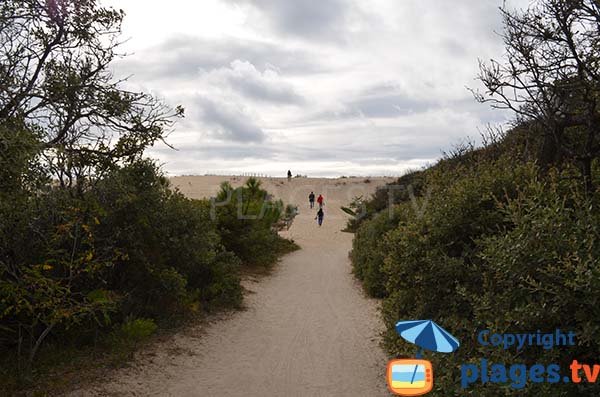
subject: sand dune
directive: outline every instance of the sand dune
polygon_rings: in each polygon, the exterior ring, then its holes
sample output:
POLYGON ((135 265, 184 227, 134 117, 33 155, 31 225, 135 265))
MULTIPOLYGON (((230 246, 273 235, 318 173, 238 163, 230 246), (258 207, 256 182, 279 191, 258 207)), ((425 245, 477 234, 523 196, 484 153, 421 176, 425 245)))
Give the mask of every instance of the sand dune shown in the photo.
MULTIPOLYGON (((300 212, 289 231, 283 233, 298 242, 303 249, 285 257, 271 275, 258 280, 249 278, 243 282, 248 292, 245 298, 246 310, 222 316, 208 324, 178 335, 149 352, 141 353, 132 367, 116 371, 106 383, 73 393, 73 395, 186 396, 388 396, 385 385, 386 357, 378 345, 381 326, 374 301, 366 298, 351 274, 348 256, 353 235, 341 232, 348 217, 339 208, 356 196, 371 194, 376 188, 389 180, 375 178, 366 183, 364 178, 338 179, 297 178, 290 180, 273 178, 263 180, 263 186, 277 197, 299 206, 300 212), (314 210, 309 210, 307 197, 311 190, 326 197, 325 223, 320 229, 314 220, 314 210)), ((221 182, 228 179, 235 187, 245 182, 245 178, 227 177, 175 177, 171 182, 188 196, 195 198, 209 197, 217 191, 221 182)))

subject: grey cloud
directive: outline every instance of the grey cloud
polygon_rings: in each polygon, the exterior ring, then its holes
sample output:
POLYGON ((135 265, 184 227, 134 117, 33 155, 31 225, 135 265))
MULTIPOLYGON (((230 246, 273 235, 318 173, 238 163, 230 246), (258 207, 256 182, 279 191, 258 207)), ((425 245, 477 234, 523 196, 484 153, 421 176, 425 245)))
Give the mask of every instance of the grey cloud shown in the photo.
POLYGON ((434 102, 415 99, 402 94, 392 94, 390 95, 379 95, 362 97, 348 103, 349 109, 354 109, 366 117, 373 118, 392 118, 415 113, 421 113, 438 106, 434 102))
POLYGON ((194 106, 197 108, 191 110, 199 119, 198 124, 209 128, 209 134, 214 137, 225 141, 242 142, 263 142, 266 138, 266 133, 262 130, 245 110, 234 104, 223 101, 217 102, 205 97, 199 96, 194 99, 194 106))
POLYGON ((379 95, 392 93, 399 90, 400 84, 393 81, 387 81, 385 82, 377 83, 363 89, 361 94, 366 96, 373 95, 379 95))
POLYGON ((442 45, 445 50, 449 54, 454 57, 462 57, 467 56, 468 52, 464 45, 457 40, 448 38, 448 39, 443 40, 442 45))
MULTIPOLYGON (((372 142, 372 146, 365 145, 362 141, 360 144, 344 145, 340 145, 336 147, 322 149, 317 147, 297 146, 286 151, 287 158, 291 161, 349 161, 362 164, 389 163, 403 161, 407 161, 416 158, 434 158, 440 155, 440 150, 438 145, 425 142, 418 144, 414 143, 398 144, 391 144, 379 146, 378 142, 372 142), (377 151, 371 150, 377 147, 377 151)), ((365 134, 370 133, 365 130, 365 134)))
POLYGON ((339 119, 362 117, 371 118, 395 118, 422 112, 441 107, 438 102, 431 100, 425 100, 412 97, 401 90, 398 85, 392 82, 383 82, 365 88, 353 98, 343 102, 343 111, 327 111, 319 113, 312 119, 321 121, 339 119))
MULTIPOLYGON (((355 130, 356 139, 334 145, 314 145, 298 144, 282 146, 279 144, 267 142, 256 143, 252 142, 236 142, 206 143, 201 141, 191 142, 181 147, 177 147, 177 152, 167 148, 157 150, 162 156, 170 159, 189 158, 208 160, 240 161, 254 159, 272 162, 303 162, 344 161, 365 165, 382 164, 392 164, 417 158, 424 159, 432 159, 440 155, 440 141, 434 138, 410 139, 403 143, 389 143, 383 146, 378 139, 369 140, 364 138, 372 135, 374 131, 366 128, 355 130)), ((413 136, 415 132, 397 127, 386 132, 391 136, 413 136)))
POLYGON ((454 111, 466 113, 475 114, 482 124, 499 124, 507 122, 511 114, 510 112, 491 108, 489 104, 482 104, 478 102, 473 98, 467 97, 465 99, 454 101, 449 105, 454 111))
MULTIPOLYGON (((477 103, 462 86, 473 84, 478 57, 500 57, 503 43, 492 31, 501 29, 497 8, 503 1, 459 0, 452 2, 436 2, 434 7, 421 0, 389 1, 384 11, 366 9, 367 3, 354 0, 220 0, 241 5, 234 10, 246 24, 231 32, 216 32, 218 39, 176 35, 177 27, 166 34, 162 44, 143 50, 117 65, 118 76, 134 72, 136 80, 153 90, 163 92, 171 103, 183 102, 188 117, 176 127, 180 151, 166 154, 175 169, 191 168, 195 162, 205 167, 221 168, 219 161, 241 167, 249 163, 275 168, 288 161, 313 167, 324 173, 344 167, 354 170, 382 165, 392 169, 404 163, 417 164, 440 156, 441 151, 466 136, 478 136, 477 128, 506 121, 507 114, 477 103), (382 20, 377 22, 364 15, 371 11, 382 20), (243 33, 249 33, 242 39, 224 38, 243 33), (278 108, 277 104, 294 106, 278 108)), ((529 0, 510 0, 521 4, 529 0)))
POLYGON ((309 121, 330 121, 338 119, 367 118, 395 118, 437 110, 447 109, 457 113, 467 113, 476 115, 482 124, 506 122, 508 113, 492 108, 488 105, 479 103, 465 90, 465 97, 457 100, 440 100, 415 98, 403 92, 399 85, 393 82, 382 82, 365 88, 353 98, 343 103, 343 111, 325 111, 312 116, 309 121))
POLYGON ((296 104, 301 104, 303 101, 302 97, 294 91, 291 87, 284 85, 273 85, 265 84, 258 79, 244 79, 238 76, 231 77, 232 85, 238 88, 242 93, 251 98, 257 99, 269 102, 296 104))
POLYGON ((302 104, 304 100, 294 89, 290 84, 282 80, 275 71, 268 69, 263 73, 258 70, 250 63, 235 60, 230 67, 218 69, 208 73, 203 76, 209 83, 221 87, 227 85, 231 90, 239 93, 251 99, 267 102, 271 102, 279 104, 302 104))
POLYGON ((184 80, 196 77, 201 70, 212 70, 227 66, 237 60, 248 61, 262 71, 274 67, 287 75, 304 75, 323 71, 322 67, 316 62, 315 56, 303 50, 286 48, 285 46, 252 40, 230 39, 209 39, 180 35, 171 37, 158 46, 148 48, 115 63, 115 67, 120 75, 134 75, 137 80, 184 80))
POLYGON ((328 40, 340 41, 346 29, 347 21, 351 11, 356 11, 352 1, 335 0, 233 0, 227 1, 239 4, 249 4, 261 11, 273 27, 280 33, 308 38, 318 38, 328 40))
POLYGON ((206 160, 237 160, 260 159, 267 160, 274 159, 277 153, 277 148, 265 144, 241 143, 232 142, 220 144, 198 142, 194 144, 193 143, 187 144, 183 147, 178 147, 175 151, 169 148, 159 149, 154 150, 165 157, 173 159, 182 157, 206 160))

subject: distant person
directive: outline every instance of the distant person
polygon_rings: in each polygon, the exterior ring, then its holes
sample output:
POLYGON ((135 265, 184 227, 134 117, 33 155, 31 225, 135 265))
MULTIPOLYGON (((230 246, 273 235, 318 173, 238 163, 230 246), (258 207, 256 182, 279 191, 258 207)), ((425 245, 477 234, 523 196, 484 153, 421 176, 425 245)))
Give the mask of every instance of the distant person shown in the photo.
POLYGON ((322 195, 320 194, 317 199, 317 203, 319 204, 319 208, 322 208, 324 204, 324 199, 322 195))
POLYGON ((324 212, 322 208, 320 208, 317 213, 317 215, 315 219, 319 222, 318 223, 319 227, 321 227, 323 222, 324 216, 324 212))
POLYGON ((314 208, 315 200, 315 196, 314 192, 311 191, 311 192, 308 197, 309 199, 310 209, 314 208))
POLYGON ((292 177, 292 173, 291 170, 288 170, 287 175, 288 181, 290 181, 292 177))

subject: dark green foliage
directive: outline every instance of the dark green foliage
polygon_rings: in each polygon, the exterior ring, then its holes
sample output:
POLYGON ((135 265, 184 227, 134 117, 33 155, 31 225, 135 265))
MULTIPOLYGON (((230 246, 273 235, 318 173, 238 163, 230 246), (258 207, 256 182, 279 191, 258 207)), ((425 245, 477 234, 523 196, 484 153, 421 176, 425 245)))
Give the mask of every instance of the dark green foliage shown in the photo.
POLYGON ((151 319, 138 318, 136 319, 129 319, 123 323, 115 330, 111 336, 115 343, 121 343, 134 346, 146 339, 156 332, 157 326, 155 322, 151 319))
POLYGON ((385 344, 391 355, 414 356, 414 347, 397 336, 394 326, 397 321, 411 319, 433 319, 451 331, 461 342, 460 350, 450 355, 435 354, 427 355, 437 369, 435 395, 469 395, 486 396, 509 395, 547 396, 564 395, 595 395, 599 390, 594 386, 531 384, 524 390, 516 390, 504 385, 474 385, 466 391, 460 388, 460 364, 486 358, 492 363, 560 364, 566 371, 572 358, 594 363, 600 352, 596 331, 600 328, 599 312, 600 280, 600 221, 597 207, 600 196, 587 194, 576 169, 567 167, 560 171, 555 170, 542 176, 535 164, 518 161, 511 155, 490 157, 486 155, 464 162, 442 162, 424 173, 431 196, 419 196, 415 207, 410 201, 395 205, 391 217, 387 209, 361 225, 356 234, 352 256, 354 271, 371 295, 383 297, 383 317, 386 325, 385 344), (578 344, 575 348, 548 350, 532 347, 518 354, 514 351, 480 346, 476 341, 476 331, 483 329, 511 333, 543 331, 551 332, 557 328, 576 331, 578 344))
POLYGON ((44 169, 40 163, 40 148, 41 144, 39 135, 25 127, 22 123, 11 119, 0 123, 0 195, 5 195, 14 193, 20 190, 26 190, 31 191, 41 189, 43 185, 48 182, 48 172, 44 169))
POLYGON ((378 188, 374 194, 367 200, 361 197, 354 201, 349 209, 354 212, 354 218, 350 219, 347 226, 347 231, 355 232, 363 221, 370 219, 378 213, 386 209, 391 205, 410 201, 422 194, 424 174, 423 171, 411 171, 406 174, 394 182, 378 188))
POLYGON ((478 150, 470 143, 457 147, 435 166, 420 172, 415 197, 396 199, 388 193, 394 186, 386 186, 365 204, 366 216, 349 225, 357 231, 352 258, 355 272, 372 295, 385 297, 382 310, 386 327, 385 344, 392 355, 412 356, 415 349, 396 334, 394 326, 398 320, 434 319, 459 338, 462 347, 451 355, 431 354, 437 370, 434 395, 512 396, 562 396, 599 395, 600 385, 529 383, 524 390, 511 389, 509 385, 477 384, 466 390, 460 389, 459 364, 486 359, 491 363, 561 365, 564 373, 572 359, 594 364, 600 354, 597 336, 599 328, 600 262, 598 170, 598 95, 599 89, 598 58, 598 23, 600 7, 597 1, 566 2, 541 0, 523 12, 502 8, 507 61, 483 65, 480 77, 488 91, 485 95, 475 93, 478 100, 515 111, 517 127, 507 134, 495 135, 478 150), (477 330, 488 329, 500 333, 552 332, 559 329, 577 332, 577 347, 548 350, 532 347, 520 351, 483 347, 476 342, 477 330), (389 218, 389 212, 399 215, 399 219, 389 218))
POLYGON ((398 208, 390 215, 387 210, 378 214, 371 220, 363 224, 356 233, 353 242, 353 248, 351 252, 351 257, 353 265, 353 271, 356 277, 361 280, 366 291, 373 297, 382 298, 386 296, 385 279, 383 272, 383 267, 385 255, 385 248, 386 244, 385 239, 386 234, 397 227, 402 215, 398 212, 402 210, 398 208))
MULTIPOLYGON (((117 289, 130 291, 123 301, 126 313, 148 316, 184 310, 188 291, 197 291, 198 297, 214 297, 208 291, 217 288, 213 283, 222 284, 218 286, 232 293, 231 302, 239 304, 241 299, 237 279, 218 280, 216 273, 225 276, 222 266, 234 274, 237 261, 233 257, 227 262, 215 224, 210 218, 210 203, 206 201, 196 201, 185 198, 182 194, 170 190, 166 179, 159 174, 155 166, 149 162, 142 162, 111 173, 94 187, 90 193, 107 212, 97 227, 107 244, 126 254, 106 277, 117 289)), ((202 303, 209 305, 209 299, 202 303)))
MULTIPOLYGON (((260 181, 251 177, 244 186, 235 189, 227 183, 223 183, 215 200, 216 210, 214 214, 219 232, 223 239, 223 243, 227 250, 234 252, 245 264, 250 265, 271 266, 281 254, 294 249, 295 245, 281 238, 276 231, 276 224, 287 214, 282 201, 272 199, 267 192, 261 188, 260 181)), ((288 208, 288 217, 293 209, 288 208)))
POLYGON ((352 209, 348 207, 341 207, 342 211, 343 211, 347 214, 351 216, 356 217, 357 215, 357 213, 352 209))
POLYGON ((597 188, 593 185, 592 164, 600 155, 599 129, 600 113, 599 101, 600 93, 600 23, 600 2, 596 0, 567 1, 563 0, 538 0, 524 10, 519 10, 505 4, 501 8, 504 28, 501 34, 505 46, 504 59, 480 63, 480 73, 478 77, 485 87, 485 93, 474 92, 478 101, 492 103, 495 108, 512 110, 519 121, 538 126, 530 131, 543 141, 538 154, 538 163, 544 171, 560 165, 567 160, 578 165, 587 190, 591 191, 597 188))
POLYGON ((169 189, 167 181, 151 161, 143 161, 113 171, 81 194, 73 189, 49 188, 45 193, 26 195, 23 191, 0 197, 0 339, 3 349, 14 349, 28 355, 28 366, 34 361, 35 353, 47 337, 58 344, 64 338, 74 338, 73 330, 77 328, 80 336, 100 330, 110 330, 112 325, 132 316, 153 318, 160 322, 189 312, 219 306, 239 306, 242 298, 238 272, 239 259, 223 248, 215 223, 210 219, 210 202, 191 200, 169 189))
POLYGON ((600 350, 600 342, 597 338, 600 313, 600 213, 597 208, 599 196, 586 199, 582 186, 567 179, 570 175, 566 173, 554 173, 543 183, 534 179, 520 187, 519 195, 505 203, 500 209, 510 227, 498 234, 485 238, 480 242, 481 250, 479 256, 484 266, 483 293, 470 297, 478 308, 476 316, 490 325, 496 321, 491 313, 509 313, 517 332, 526 324, 530 329, 567 328, 577 332, 579 345, 570 354, 583 360, 594 360, 600 350))
POLYGON ((118 161, 129 161, 140 156, 146 148, 163 138, 165 131, 172 126, 174 116, 183 115, 183 109, 168 107, 150 95, 124 89, 122 82, 112 76, 110 63, 121 55, 117 49, 124 11, 102 6, 97 0, 60 1, 56 0, 3 0, 0 4, 0 122, 17 119, 30 130, 35 130, 47 151, 44 155, 53 160, 50 168, 57 179, 70 184, 81 177, 92 178, 100 173, 91 173, 87 167, 103 170, 110 168, 118 161))

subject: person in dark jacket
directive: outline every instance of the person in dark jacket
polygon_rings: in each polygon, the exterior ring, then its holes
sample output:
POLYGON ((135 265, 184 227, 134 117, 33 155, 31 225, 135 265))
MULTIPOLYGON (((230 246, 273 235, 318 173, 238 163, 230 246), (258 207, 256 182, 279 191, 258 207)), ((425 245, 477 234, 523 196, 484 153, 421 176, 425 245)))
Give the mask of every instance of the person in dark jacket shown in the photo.
POLYGON ((314 192, 311 191, 311 192, 308 197, 309 199, 310 209, 314 208, 315 200, 315 196, 314 192))
POLYGON ((319 227, 322 226, 323 221, 324 217, 324 212, 322 208, 320 208, 317 213, 317 215, 315 219, 319 222, 318 223, 319 227))
POLYGON ((289 182, 292 178, 292 174, 291 170, 288 170, 287 175, 288 180, 289 182))

